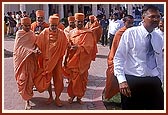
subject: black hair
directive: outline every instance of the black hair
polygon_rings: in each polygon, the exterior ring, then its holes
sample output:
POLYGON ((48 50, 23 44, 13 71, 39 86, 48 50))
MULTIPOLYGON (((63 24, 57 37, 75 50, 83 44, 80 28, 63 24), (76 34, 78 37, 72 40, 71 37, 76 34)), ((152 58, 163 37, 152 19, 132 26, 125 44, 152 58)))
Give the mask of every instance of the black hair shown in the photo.
POLYGON ((123 21, 126 22, 129 17, 129 19, 133 19, 135 18, 131 15, 126 15, 125 17, 124 15, 123 21))
POLYGON ((154 11, 159 11, 159 8, 155 6, 150 4, 151 5, 146 5, 143 7, 142 14, 143 15, 150 9, 154 11))
POLYGON ((164 22, 164 18, 163 17, 159 20, 163 22, 164 22))

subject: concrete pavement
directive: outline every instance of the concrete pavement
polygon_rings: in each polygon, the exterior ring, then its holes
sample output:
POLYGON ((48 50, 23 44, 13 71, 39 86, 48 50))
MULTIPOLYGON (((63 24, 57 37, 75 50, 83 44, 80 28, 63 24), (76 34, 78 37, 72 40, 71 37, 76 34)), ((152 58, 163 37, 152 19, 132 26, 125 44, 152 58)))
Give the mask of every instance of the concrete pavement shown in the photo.
MULTIPOLYGON (((60 110, 65 110, 63 112, 67 112, 66 110, 106 110, 106 108, 103 103, 102 98, 102 92, 105 86, 105 71, 107 67, 107 56, 109 51, 109 47, 107 46, 102 46, 99 44, 97 44, 98 48, 98 52, 96 60, 92 62, 89 72, 88 82, 87 89, 85 95, 82 99, 84 102, 83 106, 75 102, 71 104, 70 105, 67 101, 69 97, 66 92, 67 86, 66 80, 64 80, 64 89, 60 97, 63 102, 64 107, 58 107, 53 103, 49 105, 46 105, 45 102, 47 100, 48 96, 48 92, 46 91, 42 93, 40 93, 36 91, 34 91, 34 95, 32 99, 31 100, 33 107, 31 111, 38 110, 57 110, 58 111, 52 111, 53 112, 58 112, 59 109, 60 110)), ((24 109, 24 102, 21 97, 17 91, 17 87, 16 82, 14 77, 13 66, 13 60, 12 56, 7 58, 3 58, 4 62, 2 63, 4 67, 2 68, 4 68, 3 72, 4 72, 2 81, 3 83, 3 88, 2 86, 3 94, 3 100, 2 104, 3 108, 3 112, 11 112, 11 110, 17 110, 13 112, 18 112, 18 110, 25 110, 24 109)), ((11 52, 13 51, 14 39, 12 38, 5 38, 4 41, 4 49, 11 52)), ((55 98, 55 94, 53 90, 53 95, 55 98)), ((78 111, 72 111, 75 112, 80 112, 78 111)), ((51 111, 47 111, 47 112, 51 112, 51 111)))

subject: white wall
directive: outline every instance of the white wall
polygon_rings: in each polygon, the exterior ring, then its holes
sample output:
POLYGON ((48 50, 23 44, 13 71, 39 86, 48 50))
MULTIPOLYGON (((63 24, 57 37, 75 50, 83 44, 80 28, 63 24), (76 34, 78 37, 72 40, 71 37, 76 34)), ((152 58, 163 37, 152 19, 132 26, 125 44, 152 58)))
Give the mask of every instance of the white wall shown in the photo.
POLYGON ((37 4, 26 4, 26 11, 30 14, 32 11, 33 9, 35 11, 40 9, 43 10, 39 7, 41 6, 37 4))
MULTIPOLYGON (((19 11, 20 5, 18 4, 4 4, 4 13, 7 14, 7 12, 11 12, 15 11, 15 12, 19 11)), ((2 8, 2 10, 3 10, 3 9, 2 8)))

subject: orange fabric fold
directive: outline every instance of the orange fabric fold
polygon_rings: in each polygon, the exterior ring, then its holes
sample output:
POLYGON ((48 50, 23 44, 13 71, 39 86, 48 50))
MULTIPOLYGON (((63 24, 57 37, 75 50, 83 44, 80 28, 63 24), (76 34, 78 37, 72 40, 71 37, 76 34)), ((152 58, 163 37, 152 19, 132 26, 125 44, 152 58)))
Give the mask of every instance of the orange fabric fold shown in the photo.
POLYGON ((70 32, 73 28, 69 26, 65 28, 64 31, 65 34, 69 42, 69 34, 70 32))
POLYGON ((91 29, 92 30, 94 35, 96 39, 96 43, 98 43, 102 35, 102 31, 103 32, 101 25, 98 23, 99 22, 95 20, 93 23, 88 22, 85 26, 85 28, 91 29))
POLYGON ((117 79, 114 75, 114 67, 113 60, 115 53, 117 49, 122 35, 126 29, 125 25, 124 27, 117 31, 117 32, 114 37, 111 50, 110 51, 108 55, 107 61, 108 65, 108 67, 106 71, 106 79, 105 94, 105 98, 108 99, 112 98, 115 95, 119 92, 119 87, 117 79))
MULTIPOLYGON (((35 30, 38 25, 38 23, 37 22, 33 22, 31 25, 31 29, 34 33, 35 31, 35 30)), ((49 24, 45 22, 43 22, 41 26, 42 26, 43 29, 46 28, 50 27, 49 26, 49 24)), ((42 30, 41 29, 41 31, 42 31, 42 30)))
POLYGON ((33 32, 32 31, 26 32, 23 30, 18 30, 16 34, 16 36, 14 46, 13 54, 14 68, 15 78, 17 82, 18 88, 18 90, 20 94, 24 100, 28 100, 32 98, 33 94, 33 93, 32 89, 34 84, 33 81, 34 76, 37 70, 37 62, 34 52, 33 54, 33 50, 35 47, 36 38, 33 32))
POLYGON ((65 26, 61 23, 59 23, 57 27, 62 30, 66 29, 65 28, 65 26))

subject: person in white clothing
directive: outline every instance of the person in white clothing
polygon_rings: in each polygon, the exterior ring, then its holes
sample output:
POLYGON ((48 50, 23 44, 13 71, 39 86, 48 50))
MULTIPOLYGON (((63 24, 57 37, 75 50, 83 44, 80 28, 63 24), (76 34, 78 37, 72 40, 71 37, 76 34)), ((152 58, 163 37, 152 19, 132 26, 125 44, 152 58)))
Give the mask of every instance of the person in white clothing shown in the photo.
POLYGON ((161 65, 162 61, 162 47, 160 37, 154 30, 158 25, 160 20, 160 15, 159 10, 156 6, 150 5, 146 5, 143 10, 142 12, 142 16, 143 24, 140 26, 133 27, 128 29, 124 32, 122 36, 117 50, 115 54, 113 62, 114 64, 114 73, 117 78, 121 95, 121 101, 122 109, 127 110, 163 110, 164 108, 164 93, 162 88, 162 84, 160 78, 161 75, 163 74, 161 69, 162 69, 161 65), (151 50, 151 56, 148 61, 147 51, 149 50, 151 50), (150 40, 152 41, 147 44, 148 43, 146 42, 150 40), (147 64, 150 62, 150 65, 147 64))
POLYGON ((111 48, 111 47, 113 40, 114 37, 116 32, 122 27, 124 26, 123 23, 123 21, 119 20, 118 17, 118 13, 114 13, 113 16, 113 20, 109 21, 109 27, 108 31, 109 45, 110 50, 111 48))

